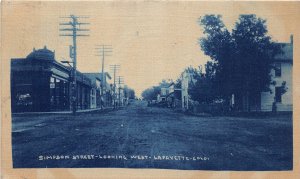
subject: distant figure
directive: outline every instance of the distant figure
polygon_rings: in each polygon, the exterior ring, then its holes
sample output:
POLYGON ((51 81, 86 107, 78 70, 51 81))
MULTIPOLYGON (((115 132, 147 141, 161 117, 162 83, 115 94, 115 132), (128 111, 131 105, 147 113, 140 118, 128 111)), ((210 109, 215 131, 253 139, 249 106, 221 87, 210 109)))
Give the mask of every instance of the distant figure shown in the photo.
POLYGON ((275 112, 273 113, 277 112, 277 109, 276 102, 273 102, 272 107, 272 112, 275 112))
POLYGON ((104 101, 105 100, 101 99, 101 108, 104 108, 104 101))

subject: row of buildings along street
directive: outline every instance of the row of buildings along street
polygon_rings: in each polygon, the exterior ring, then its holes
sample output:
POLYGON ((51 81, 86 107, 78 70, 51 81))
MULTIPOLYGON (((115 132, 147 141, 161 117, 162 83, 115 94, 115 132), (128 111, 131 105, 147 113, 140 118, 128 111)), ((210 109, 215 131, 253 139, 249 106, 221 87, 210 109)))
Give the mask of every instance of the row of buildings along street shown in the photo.
POLYGON ((293 100, 292 96, 293 92, 292 78, 293 70, 293 34, 290 37, 290 42, 286 43, 279 43, 275 44, 280 48, 280 53, 278 53, 272 61, 274 68, 271 70, 270 75, 273 82, 269 87, 272 92, 268 91, 256 93, 248 97, 244 94, 240 94, 238 95, 232 94, 228 105, 225 106, 222 101, 215 101, 210 104, 202 104, 191 97, 191 93, 194 90, 199 90, 200 94, 202 89, 195 89, 194 85, 197 81, 197 71, 195 74, 196 69, 189 67, 185 69, 177 80, 163 80, 159 85, 144 91, 144 97, 147 99, 150 106, 156 106, 180 109, 184 111, 199 112, 207 112, 211 113, 228 111, 247 112, 270 112, 274 111, 289 112, 293 111, 293 100), (285 93, 281 92, 282 84, 284 84, 286 90, 285 93), (150 96, 149 93, 153 93, 150 96))
MULTIPOLYGON (((273 42, 267 34, 265 21, 255 15, 240 15, 234 30, 228 32, 219 15, 206 15, 197 23, 204 28, 203 35, 199 42, 200 48, 209 59, 206 64, 195 68, 187 59, 177 79, 165 79, 155 86, 147 86, 139 82, 145 88, 140 97, 126 82, 127 76, 121 76, 119 72, 121 66, 115 63, 106 64, 105 59, 112 51, 111 45, 96 45, 96 57, 100 62, 99 70, 82 72, 77 66, 77 60, 88 61, 78 57, 77 37, 88 36, 89 29, 84 28, 88 23, 80 20, 89 18, 71 15, 61 18, 68 21, 60 23, 60 36, 72 37, 69 52, 70 59, 66 60, 56 56, 55 49, 49 49, 45 46, 28 52, 27 56, 11 58, 11 65, 12 156, 14 168, 86 168, 90 167, 117 168, 160 168, 164 169, 209 170, 293 170, 293 125, 292 121, 293 103, 293 86, 292 82, 293 66, 293 35, 287 43, 273 42), (254 37, 245 35, 249 30, 254 37), (257 36, 256 31, 265 32, 257 36), (252 46, 250 50, 248 46, 250 42, 252 46), (254 32, 248 26, 254 27, 254 32)), ((134 74, 149 75, 151 70, 146 68, 134 74)), ((140 38, 139 32, 135 32, 133 37, 129 41, 140 38)), ((127 51, 132 50, 129 44, 129 48, 119 52, 127 55, 127 51)), ((127 67, 127 71, 133 70, 127 67)))
MULTIPOLYGON (((73 75, 72 67, 64 65, 55 59, 55 52, 50 50, 45 47, 37 50, 35 49, 25 58, 12 59, 11 64, 11 84, 12 106, 12 112, 40 112, 63 111, 70 111, 72 106, 71 103, 73 97, 71 91, 72 79, 74 79, 73 75)), ((128 104, 129 99, 134 99, 134 91, 126 86, 116 77, 114 80, 109 72, 101 73, 81 73, 80 71, 76 71, 77 79, 76 77, 77 87, 76 91, 77 105, 77 109, 81 110, 101 108, 102 107, 116 107, 123 106, 128 104)))
MULTIPOLYGON (((55 58, 55 52, 48 50, 46 46, 43 49, 33 50, 26 58, 12 59, 11 66, 12 112, 24 112, 61 111, 70 110, 72 97, 70 90, 72 75, 72 68, 57 62, 55 58)), ((274 64, 277 68, 271 72, 273 79, 277 82, 278 86, 271 86, 274 93, 264 92, 253 97, 251 101, 246 99, 242 96, 232 96, 230 103, 231 107, 237 106, 238 110, 245 111, 250 107, 251 111, 272 111, 274 100, 277 104, 277 111, 292 111, 292 81, 293 44, 291 35, 291 42, 278 44, 282 49, 282 53, 277 56, 274 60, 274 64), (284 80, 289 90, 284 94, 280 94, 278 89, 284 80)), ((103 73, 82 73, 77 70, 77 97, 78 101, 77 106, 78 110, 85 109, 91 109, 103 107, 120 106, 128 104, 129 98, 134 100, 134 91, 128 88, 121 87, 118 79, 112 80, 111 74, 107 72, 103 73), (103 92, 101 92, 101 85, 103 85, 103 92)), ((179 79, 180 85, 175 82, 167 82, 161 86, 157 98, 149 102, 168 107, 177 108, 181 108, 186 111, 194 106, 199 107, 191 98, 189 94, 189 85, 196 82, 192 73, 187 69, 182 74, 179 79)))

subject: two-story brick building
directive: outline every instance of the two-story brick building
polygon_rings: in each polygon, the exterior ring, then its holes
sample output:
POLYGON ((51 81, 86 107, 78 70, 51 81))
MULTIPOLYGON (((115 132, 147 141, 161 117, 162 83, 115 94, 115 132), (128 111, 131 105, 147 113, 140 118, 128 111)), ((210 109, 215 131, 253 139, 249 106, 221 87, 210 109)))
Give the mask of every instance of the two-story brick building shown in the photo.
MULTIPOLYGON (((30 112, 53 111, 67 111, 71 110, 71 83, 73 80, 71 67, 65 66, 55 60, 55 52, 48 50, 45 45, 44 49, 34 50, 25 58, 15 58, 11 60, 11 102, 12 112, 30 112)), ((76 72, 77 89, 77 109, 87 109, 91 107, 90 99, 90 94, 93 87, 90 79, 78 71, 76 72)))

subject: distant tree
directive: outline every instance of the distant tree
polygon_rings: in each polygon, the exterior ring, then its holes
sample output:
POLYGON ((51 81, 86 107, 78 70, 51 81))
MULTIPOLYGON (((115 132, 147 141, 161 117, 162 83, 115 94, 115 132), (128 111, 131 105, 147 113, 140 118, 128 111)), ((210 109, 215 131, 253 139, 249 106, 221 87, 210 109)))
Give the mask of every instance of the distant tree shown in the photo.
POLYGON ((155 100, 159 91, 155 90, 155 89, 154 85, 153 87, 148 88, 142 92, 142 95, 143 99, 148 100, 155 100))
POLYGON ((172 79, 164 79, 159 83, 158 87, 162 88, 160 87, 166 87, 170 85, 173 81, 172 79))
POLYGON ((127 86, 126 84, 124 87, 124 92, 125 98, 131 99, 135 99, 135 91, 127 86))
MULTIPOLYGON (((179 77, 174 83, 174 88, 177 89, 181 89, 181 80, 179 77)), ((175 98, 180 100, 181 98, 181 91, 179 90, 175 90, 174 93, 175 98)))
POLYGON ((157 95, 160 94, 162 86, 163 87, 165 87, 169 85, 169 84, 173 81, 169 79, 167 80, 165 80, 165 79, 161 81, 158 86, 155 86, 148 88, 142 92, 142 97, 146 100, 155 100, 157 99, 157 95))
POLYGON ((213 87, 213 80, 212 82, 213 75, 213 71, 212 67, 213 67, 212 63, 207 63, 205 66, 205 72, 206 73, 202 72, 202 68, 200 65, 199 70, 193 70, 191 74, 194 81, 190 83, 189 88, 189 94, 192 100, 197 101, 200 103, 208 104, 212 102, 216 97, 214 88, 213 87))
POLYGON ((181 88, 181 79, 179 77, 174 83, 174 87, 177 88, 181 88))
POLYGON ((221 15, 207 15, 199 20, 200 25, 204 27, 204 33, 206 36, 200 39, 200 45, 205 54, 211 57, 213 65, 211 63, 214 86, 217 90, 217 94, 228 100, 233 93, 240 96, 245 96, 248 100, 252 94, 257 94, 263 91, 271 90, 269 87, 272 83, 270 73, 272 66, 272 60, 279 50, 275 43, 271 41, 271 37, 267 33, 266 20, 256 17, 256 15, 241 15, 236 23, 234 28, 231 33, 227 29, 221 19, 221 15))
POLYGON ((152 90, 152 88, 148 88, 144 90, 141 95, 142 96, 144 100, 152 100, 152 97, 150 97, 150 92, 151 94, 150 90, 152 90))

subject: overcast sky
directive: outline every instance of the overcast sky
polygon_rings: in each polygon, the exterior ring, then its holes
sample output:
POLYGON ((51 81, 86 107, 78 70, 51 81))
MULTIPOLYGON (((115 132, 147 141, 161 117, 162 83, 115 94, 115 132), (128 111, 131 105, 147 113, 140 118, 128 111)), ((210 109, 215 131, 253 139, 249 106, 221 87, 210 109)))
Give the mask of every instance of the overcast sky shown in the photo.
POLYGON ((270 35, 277 41, 288 42, 290 36, 296 29, 295 22, 300 11, 299 3, 236 3, 230 2, 224 3, 216 2, 212 3, 198 2, 127 2, 69 2, 25 3, 7 3, 3 11, 2 29, 4 60, 19 57, 24 57, 32 51, 33 47, 42 48, 46 45, 51 50, 55 50, 56 60, 69 59, 69 46, 72 40, 68 37, 59 37, 59 22, 66 21, 58 17, 72 14, 89 16, 89 19, 82 19, 82 22, 89 22, 90 37, 78 37, 78 69, 83 72, 99 72, 101 68, 100 58, 95 55, 95 44, 102 44, 113 45, 113 55, 105 59, 105 71, 109 71, 109 65, 120 64, 121 68, 119 75, 124 76, 125 83, 136 91, 138 95, 145 89, 158 83, 163 79, 177 79, 184 68, 191 66, 195 67, 206 62, 209 58, 203 54, 198 44, 198 39, 203 35, 201 27, 197 23, 198 18, 206 14, 221 14, 227 27, 231 29, 240 14, 253 14, 266 19, 270 35))

